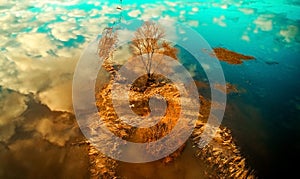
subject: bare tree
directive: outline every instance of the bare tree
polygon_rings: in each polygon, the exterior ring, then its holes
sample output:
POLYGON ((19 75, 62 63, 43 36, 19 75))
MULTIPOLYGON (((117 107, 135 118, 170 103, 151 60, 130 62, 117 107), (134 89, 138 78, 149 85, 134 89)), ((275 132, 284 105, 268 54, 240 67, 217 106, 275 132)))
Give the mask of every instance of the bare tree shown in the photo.
POLYGON ((107 29, 106 27, 102 33, 102 36, 98 44, 98 53, 99 57, 103 59, 103 65, 102 65, 105 69, 114 73, 115 70, 114 69, 112 65, 112 63, 110 59, 112 59, 115 46, 118 40, 118 36, 116 32, 113 28, 109 27, 107 29))
POLYGON ((102 36, 99 42, 98 47, 98 51, 99 57, 103 58, 105 60, 111 56, 109 55, 112 55, 113 48, 117 41, 117 34, 118 33, 114 32, 113 28, 105 28, 103 32, 102 31, 102 36))
POLYGON ((155 52, 156 53, 164 54, 172 57, 176 59, 177 59, 176 55, 177 51, 178 50, 170 45, 170 44, 163 40, 164 35, 165 37, 165 32, 161 29, 159 25, 154 22, 150 21, 146 21, 140 28, 139 27, 135 33, 135 37, 132 41, 131 47, 132 51, 135 56, 139 56, 146 70, 148 79, 151 79, 153 73, 152 68, 152 63, 155 52))

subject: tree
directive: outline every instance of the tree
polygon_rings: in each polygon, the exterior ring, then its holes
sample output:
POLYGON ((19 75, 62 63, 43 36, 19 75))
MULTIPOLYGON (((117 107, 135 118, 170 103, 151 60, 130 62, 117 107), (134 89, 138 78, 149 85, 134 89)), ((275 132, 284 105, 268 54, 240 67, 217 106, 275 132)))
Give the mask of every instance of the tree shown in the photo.
POLYGON ((134 55, 135 56, 139 56, 146 70, 148 79, 151 79, 153 72, 152 68, 152 64, 155 53, 159 53, 162 54, 167 55, 175 59, 177 59, 176 55, 177 51, 177 49, 171 46, 170 43, 169 43, 162 39, 165 35, 164 31, 161 29, 159 25, 154 22, 150 21, 146 21, 140 28, 138 28, 132 41, 131 48, 134 55))
POLYGON ((115 69, 114 69, 111 61, 115 47, 118 40, 118 35, 114 29, 110 27, 106 27, 102 33, 102 36, 98 44, 98 53, 99 57, 103 59, 103 64, 102 66, 108 71, 115 73, 115 69))
POLYGON ((117 41, 117 35, 113 30, 113 28, 105 28, 103 32, 102 31, 102 36, 99 42, 98 47, 98 52, 99 56, 105 60, 111 55, 112 55, 112 50, 117 41))

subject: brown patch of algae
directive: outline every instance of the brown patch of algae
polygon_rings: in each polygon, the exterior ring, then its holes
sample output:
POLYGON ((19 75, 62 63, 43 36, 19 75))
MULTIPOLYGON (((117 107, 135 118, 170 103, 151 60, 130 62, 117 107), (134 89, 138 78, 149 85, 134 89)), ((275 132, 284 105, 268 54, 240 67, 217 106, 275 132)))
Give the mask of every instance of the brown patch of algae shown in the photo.
POLYGON ((233 64, 242 64, 243 62, 243 60, 252 60, 256 58, 252 56, 249 56, 245 55, 232 51, 231 51, 225 48, 217 47, 219 48, 213 48, 214 53, 209 55, 216 57, 221 61, 228 62, 226 63, 233 64))
POLYGON ((236 85, 228 83, 226 83, 226 92, 225 90, 223 86, 223 85, 216 83, 213 87, 223 93, 229 94, 236 93, 244 93, 245 91, 245 89, 238 89, 238 87, 236 85))

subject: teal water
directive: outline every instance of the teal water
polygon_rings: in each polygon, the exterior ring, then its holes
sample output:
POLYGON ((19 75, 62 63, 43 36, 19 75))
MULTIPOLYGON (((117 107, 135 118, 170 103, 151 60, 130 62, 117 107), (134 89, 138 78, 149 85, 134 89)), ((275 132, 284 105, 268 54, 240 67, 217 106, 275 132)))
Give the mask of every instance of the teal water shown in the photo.
MULTIPOLYGON (((299 58, 300 48, 300 1, 292 0, 260 1, 256 0, 248 1, 225 0, 213 1, 167 1, 157 0, 129 1, 123 0, 121 13, 123 21, 134 19, 146 19, 150 17, 156 19, 164 18, 171 19, 190 26, 205 38, 212 47, 223 47, 244 54, 256 57, 254 61, 247 61, 240 65, 232 65, 222 62, 223 71, 227 82, 237 85, 239 89, 246 89, 243 93, 228 95, 228 104, 223 123, 232 130, 237 143, 248 160, 251 167, 257 172, 258 176, 268 178, 276 177, 280 173, 286 173, 290 174, 296 171, 296 166, 291 164, 299 162, 300 140, 300 62, 299 58)), ((36 60, 42 61, 52 57, 60 58, 71 57, 79 57, 72 53, 78 48, 77 54, 108 25, 111 25, 120 18, 120 11, 116 10, 121 1, 77 1, 46 2, 32 1, 23 2, 19 1, 0 2, 0 20, 2 28, 0 30, 0 50, 1 54, 0 71, 0 89, 8 89, 26 95, 30 93, 37 95, 44 90, 54 86, 59 83, 54 83, 46 88, 42 85, 35 86, 26 81, 27 70, 34 70, 40 72, 39 68, 44 67, 51 73, 56 73, 52 66, 47 66, 30 65, 36 60), (15 58, 29 58, 35 60, 22 62, 22 67, 15 62, 15 58)), ((1 125, 8 125, 6 118, 0 119, 4 121, 1 125)), ((73 72, 68 71, 60 74, 65 75, 73 72)), ((17 118, 19 114, 10 118, 17 118)))

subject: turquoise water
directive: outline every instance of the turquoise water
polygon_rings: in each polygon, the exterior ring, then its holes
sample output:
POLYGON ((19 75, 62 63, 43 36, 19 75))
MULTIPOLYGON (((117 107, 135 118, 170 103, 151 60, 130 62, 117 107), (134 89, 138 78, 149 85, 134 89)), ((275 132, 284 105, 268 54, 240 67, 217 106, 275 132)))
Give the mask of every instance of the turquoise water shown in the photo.
MULTIPOLYGON (((232 65, 221 62, 226 80, 240 89, 245 89, 243 93, 228 95, 228 104, 223 124, 232 130, 237 143, 248 160, 251 167, 257 172, 258 176, 269 178, 276 176, 280 173, 292 173, 296 166, 292 165, 293 161, 299 162, 300 140, 300 80, 300 62, 299 58, 300 46, 300 1, 292 0, 262 1, 255 0, 249 1, 223 0, 215 1, 153 1, 149 0, 139 1, 122 1, 122 21, 134 19, 162 18, 171 19, 190 26, 205 38, 212 47, 223 47, 244 54, 253 56, 257 59, 250 61, 246 61, 240 65, 232 65)), ((24 107, 22 101, 30 95, 34 96, 54 111, 67 111, 64 105, 51 103, 52 97, 50 92, 54 86, 63 84, 71 80, 73 66, 85 46, 101 33, 103 28, 118 21, 121 12, 115 8, 120 5, 120 1, 76 1, 47 2, 31 1, 22 2, 18 1, 0 2, 0 19, 1 25, 0 34, 0 82, 1 92, 9 90, 8 94, 17 93, 14 98, 6 94, 0 100, 5 101, 16 100, 15 109, 1 107, 0 111, 5 114, 1 119, 0 127, 17 126, 24 121, 15 119, 23 115, 24 107), (57 68, 58 62, 40 62, 53 58, 61 59, 73 58, 74 63, 65 62, 63 63, 71 68, 57 68), (54 80, 50 78, 58 78, 63 80, 54 80)), ((14 136, 2 131, 1 142, 5 143, 10 140, 3 136, 14 136)))

